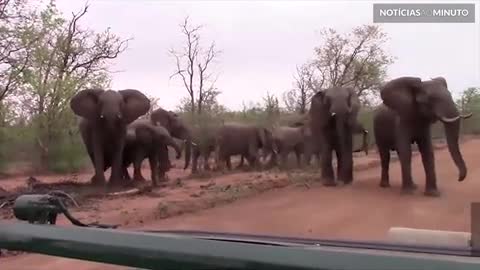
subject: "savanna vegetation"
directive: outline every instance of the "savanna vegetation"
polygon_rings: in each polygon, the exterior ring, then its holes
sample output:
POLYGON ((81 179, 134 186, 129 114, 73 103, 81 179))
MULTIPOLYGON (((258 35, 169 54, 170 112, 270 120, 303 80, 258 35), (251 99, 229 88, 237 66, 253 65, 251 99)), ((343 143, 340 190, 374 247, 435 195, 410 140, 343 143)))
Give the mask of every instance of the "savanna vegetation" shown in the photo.
MULTIPOLYGON (((88 5, 72 15, 63 14, 56 8, 54 0, 40 3, 32 0, 0 0, 0 172, 6 173, 13 168, 25 166, 33 171, 64 173, 78 171, 90 165, 77 128, 77 120, 69 106, 69 100, 78 91, 87 87, 110 87, 111 71, 109 67, 118 56, 125 52, 131 38, 118 36, 110 28, 100 32, 83 27, 84 16, 89 10, 88 5)), ((262 100, 245 104, 242 110, 234 111, 218 103, 217 98, 222 92, 215 84, 219 77, 218 63, 222 57, 222 51, 213 41, 207 42, 202 38, 202 26, 193 24, 192 19, 187 17, 179 25, 179 33, 183 38, 183 43, 169 50, 173 60, 171 78, 182 82, 185 93, 176 110, 191 126, 194 132, 204 134, 211 126, 226 122, 250 122, 271 126, 287 124, 308 111, 310 98, 317 91, 333 86, 354 86, 363 104, 359 120, 368 130, 372 130, 371 111, 379 104, 378 87, 388 79, 388 69, 395 61, 395 57, 387 52, 384 47, 389 37, 378 25, 360 25, 343 34, 333 29, 323 29, 317 46, 313 48, 310 61, 298 64, 292 77, 292 86, 268 92, 262 100)), ((463 112, 473 112, 474 116, 464 122, 463 133, 476 134, 480 132, 478 117, 480 117, 480 87, 472 87, 464 90, 457 100, 457 104, 463 112)), ((162 105, 157 98, 152 97, 152 110, 162 105)), ((444 136, 441 128, 435 131, 436 138, 444 136)), ((372 136, 370 143, 375 143, 372 136)))

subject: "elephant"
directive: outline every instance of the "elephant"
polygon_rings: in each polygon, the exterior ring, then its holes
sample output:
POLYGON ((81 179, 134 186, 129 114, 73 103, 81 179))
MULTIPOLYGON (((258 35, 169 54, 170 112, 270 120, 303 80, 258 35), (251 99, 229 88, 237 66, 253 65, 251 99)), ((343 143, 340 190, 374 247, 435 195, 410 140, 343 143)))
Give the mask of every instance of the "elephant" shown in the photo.
POLYGON ((444 77, 437 77, 422 81, 421 78, 404 76, 392 80, 383 85, 380 90, 380 95, 383 101, 383 105, 376 109, 374 116, 374 134, 381 161, 381 187, 389 187, 389 172, 390 150, 395 150, 398 154, 401 166, 402 176, 402 191, 408 193, 414 191, 417 187, 412 178, 411 167, 412 144, 416 143, 421 156, 426 178, 424 196, 440 196, 437 183, 434 160, 434 151, 431 139, 431 125, 438 121, 442 122, 445 130, 447 143, 450 154, 459 172, 458 181, 463 181, 467 175, 467 168, 461 153, 459 145, 460 120, 470 117, 474 114, 461 115, 456 107, 444 77))
MULTIPOLYGON (((295 153, 297 161, 297 166, 301 168, 301 156, 304 151, 306 134, 306 127, 302 125, 294 127, 286 126, 282 126, 275 128, 272 135, 273 137, 273 146, 275 151, 280 157, 281 162, 280 163, 282 168, 287 168, 287 162, 288 154, 293 151, 295 153)), ((277 163, 276 159, 277 155, 273 155, 274 161, 275 165, 277 163)))
MULTIPOLYGON (((276 163, 276 161, 278 153, 273 144, 273 135, 271 130, 267 128, 265 130, 264 128, 265 136, 265 141, 263 144, 260 140, 258 144, 258 149, 263 149, 259 157, 259 161, 264 161, 269 162, 266 164, 266 168, 270 168, 274 166, 276 163), (267 158, 270 157, 270 159, 267 158)), ((236 168, 238 169, 243 167, 244 165, 244 161, 246 158, 246 156, 242 154, 241 157, 240 161, 236 168)), ((249 163, 250 167, 251 166, 253 165, 249 163)))
POLYGON ((148 158, 150 165, 152 185, 157 186, 158 171, 159 166, 158 164, 162 149, 165 146, 169 146, 175 149, 177 159, 181 158, 181 148, 174 140, 163 126, 154 126, 149 119, 138 119, 127 126, 127 133, 123 159, 123 164, 124 176, 128 179, 130 179, 127 169, 129 165, 133 162, 134 166, 134 181, 146 181, 141 174, 141 164, 144 159, 148 158))
POLYGON ((122 183, 122 155, 125 143, 127 125, 148 112, 150 108, 150 101, 140 90, 128 89, 116 91, 96 88, 82 90, 75 94, 70 101, 70 107, 75 114, 80 117, 79 127, 82 139, 92 163, 95 169, 95 173, 91 180, 95 184, 105 184, 105 177, 104 173, 107 168, 112 167, 111 174, 109 181, 110 184, 118 184, 122 183))
MULTIPOLYGON (((191 131, 180 117, 175 113, 171 111, 168 111, 162 108, 158 108, 152 112, 150 118, 151 122, 155 125, 160 125, 166 128, 172 137, 183 140, 185 143, 185 159, 184 170, 188 168, 191 159, 192 139, 191 131)), ((159 170, 160 177, 164 179, 167 168, 171 166, 168 156, 168 149, 164 145, 160 159, 160 164, 165 164, 165 166, 161 166, 159 170)))
POLYGON ((196 141, 192 149, 192 174, 196 173, 198 170, 198 161, 201 156, 203 160, 203 166, 204 170, 210 170, 210 166, 208 164, 209 159, 211 155, 211 153, 215 151, 215 147, 216 143, 215 139, 215 135, 208 134, 202 141, 198 138, 194 141, 196 141))
MULTIPOLYGON (((311 131, 309 124, 305 124, 305 120, 303 121, 297 121, 290 124, 287 126, 294 127, 298 127, 303 126, 305 127, 304 134, 305 138, 304 139, 304 151, 303 149, 304 162, 307 166, 311 164, 312 156, 316 157, 318 162, 320 163, 321 151, 321 146, 314 138, 311 131)), ((353 128, 353 134, 362 134, 362 146, 359 148, 353 151, 354 153, 363 151, 367 156, 369 152, 369 134, 368 130, 364 128, 362 124, 357 121, 353 128)))
POLYGON ((232 170, 230 157, 233 155, 241 155, 246 158, 251 167, 259 168, 259 157, 258 150, 262 149, 264 154, 271 150, 271 145, 268 140, 270 131, 267 128, 258 126, 254 124, 232 123, 225 123, 220 127, 216 137, 215 158, 217 169, 222 169, 223 167, 222 163, 225 162, 229 170, 232 170))
POLYGON ((345 184, 351 184, 353 181, 353 137, 354 127, 357 122, 358 113, 360 108, 360 103, 358 97, 353 88, 334 86, 318 92, 311 98, 311 105, 309 110, 310 124, 312 135, 315 139, 314 143, 318 143, 321 147, 321 177, 324 181, 324 186, 336 186, 337 184, 334 178, 334 173, 332 163, 332 152, 335 151, 337 159, 337 179, 345 184))

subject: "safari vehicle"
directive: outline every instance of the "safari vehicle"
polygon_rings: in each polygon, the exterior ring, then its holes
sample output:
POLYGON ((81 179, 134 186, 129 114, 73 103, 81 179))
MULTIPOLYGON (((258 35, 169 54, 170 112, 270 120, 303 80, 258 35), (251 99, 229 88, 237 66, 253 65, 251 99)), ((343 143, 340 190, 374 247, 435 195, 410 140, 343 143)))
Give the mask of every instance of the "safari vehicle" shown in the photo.
POLYGON ((117 265, 145 269, 333 269, 371 270, 380 269, 480 269, 479 253, 474 241, 470 241, 470 233, 426 232, 396 228, 390 231, 391 242, 364 242, 308 239, 192 231, 135 231, 118 229, 113 226, 94 224, 84 224, 72 217, 60 201, 49 195, 23 195, 16 200, 13 209, 15 216, 20 222, 0 222, 0 249, 16 250, 117 265), (77 226, 55 226, 56 215, 62 213, 77 226), (429 245, 420 243, 426 238, 429 245))

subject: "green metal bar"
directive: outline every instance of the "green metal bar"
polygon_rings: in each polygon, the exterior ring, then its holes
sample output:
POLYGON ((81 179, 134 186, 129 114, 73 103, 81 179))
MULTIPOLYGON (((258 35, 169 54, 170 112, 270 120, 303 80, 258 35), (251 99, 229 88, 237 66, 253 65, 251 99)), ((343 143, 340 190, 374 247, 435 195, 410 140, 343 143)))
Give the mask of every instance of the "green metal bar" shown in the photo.
POLYGON ((24 223, 0 223, 0 248, 38 253, 57 256, 148 269, 176 270, 181 269, 286 269, 343 269, 347 270, 424 269, 440 270, 445 269, 480 269, 480 259, 450 256, 430 255, 334 248, 303 246, 276 246, 198 239, 184 236, 115 230, 78 227, 61 227, 49 225, 36 225, 24 223))

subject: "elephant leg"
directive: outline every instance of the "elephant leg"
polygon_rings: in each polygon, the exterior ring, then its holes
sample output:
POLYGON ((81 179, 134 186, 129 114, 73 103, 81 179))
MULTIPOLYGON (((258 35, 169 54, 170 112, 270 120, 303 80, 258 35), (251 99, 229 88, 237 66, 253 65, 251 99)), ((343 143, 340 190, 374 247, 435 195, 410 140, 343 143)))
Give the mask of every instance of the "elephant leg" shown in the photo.
POLYGON ((272 168, 277 165, 278 161, 276 160, 278 159, 277 154, 279 152, 273 151, 272 151, 270 155, 270 157, 267 162, 266 167, 267 168, 269 169, 272 168))
POLYGON ((216 164, 217 168, 218 171, 225 172, 227 170, 231 170, 231 164, 229 156, 225 155, 221 155, 216 164), (230 163, 230 168, 229 166, 230 163))
POLYGON ((346 146, 345 150, 340 150, 342 154, 342 161, 345 165, 346 166, 342 168, 342 179, 345 184, 351 184, 353 181, 353 139, 352 134, 350 131, 347 135, 347 141, 345 142, 346 146))
POLYGON ((344 169, 343 164, 343 159, 345 158, 340 149, 339 150, 337 146, 334 148, 335 156, 336 154, 337 166, 337 180, 342 182, 344 181, 343 174, 342 176, 344 169))
POLYGON ((317 165, 320 169, 321 165, 321 153, 319 152, 315 154, 317 163, 317 165))
POLYGON ((436 179, 434 159, 434 151, 432 143, 430 137, 430 132, 426 131, 424 136, 418 141, 418 146, 421 156, 426 178, 426 184, 424 193, 426 197, 427 196, 437 197, 441 195, 437 188, 436 179))
POLYGON ((307 147, 306 147, 305 151, 303 153, 303 161, 305 166, 310 166, 312 158, 312 150, 307 147))
POLYGON ((275 156, 275 160, 280 169, 285 169, 287 164, 288 158, 288 154, 287 150, 284 145, 284 144, 277 140, 276 143, 276 150, 278 154, 278 155, 275 156))
POLYGON ((247 158, 246 159, 249 165, 249 170, 254 169, 260 169, 258 157, 249 155, 245 157, 247 158))
POLYGON ((168 154, 168 149, 169 148, 165 147, 165 150, 167 154, 166 153, 166 157, 167 157, 165 161, 166 161, 166 166, 168 172, 172 167, 173 169, 173 165, 168 154))
MULTIPOLYGON (((103 152, 101 151, 97 153, 96 153, 94 149, 101 145, 95 146, 89 136, 82 132, 81 135, 89 157, 92 165, 94 167, 95 171, 94 175, 92 176, 90 180, 92 184, 96 185, 97 184, 103 184, 106 182, 104 181, 100 183, 97 181, 97 177, 98 173, 96 167, 95 155, 97 155, 98 156, 101 152, 103 156, 103 152)), ((104 160, 103 163, 103 167, 106 167, 104 160)), ((106 169, 105 168, 102 172, 103 175, 106 169)))
POLYGON ((249 146, 247 158, 251 160, 252 162, 249 161, 250 165, 250 167, 256 169, 260 169, 260 163, 259 158, 258 149, 256 145, 257 142, 252 140, 249 146))
POLYGON ((390 153, 390 149, 387 147, 378 147, 378 151, 380 156, 381 164, 381 178, 380 187, 387 188, 385 187, 390 187, 389 178, 389 173, 390 153))
POLYGON ((281 150, 280 153, 280 165, 281 169, 285 170, 288 169, 288 153, 289 155, 288 151, 285 150, 281 150))
POLYGON ((128 165, 124 165, 126 166, 123 166, 122 171, 123 169, 123 178, 127 181, 131 181, 132 179, 129 174, 128 169, 128 165))
POLYGON ((238 169, 243 167, 244 166, 244 162, 245 156, 243 155, 241 155, 241 159, 239 164, 236 168, 238 169))
POLYGON ((402 190, 406 193, 410 193, 416 189, 417 187, 413 180, 411 170, 411 161, 412 151, 411 144, 412 140, 410 135, 406 128, 400 128, 396 131, 398 132, 396 149, 400 160, 402 176, 402 190))
POLYGON ((109 182, 113 185, 126 184, 122 176, 122 172, 123 156, 125 142, 124 138, 120 138, 116 139, 119 140, 117 148, 113 151, 112 159, 111 174, 109 182))
POLYGON ((94 163, 95 173, 91 180, 93 185, 103 185, 107 182, 106 181, 104 173, 106 169, 105 168, 105 163, 104 150, 101 142, 98 138, 94 138, 93 141, 93 159, 94 163))
POLYGON ((158 155, 154 154, 156 153, 151 153, 149 156, 149 162, 151 173, 152 186, 156 187, 157 185, 158 187, 158 168, 159 170, 158 161, 158 155))
POLYGON ((336 186, 336 183, 334 178, 334 174, 332 162, 332 154, 333 148, 332 146, 331 139, 329 143, 323 143, 324 147, 322 149, 321 170, 321 176, 324 181, 324 186, 336 186))
POLYGON ((228 169, 228 170, 232 170, 231 160, 231 156, 227 156, 225 159, 226 165, 228 169))
POLYGON ((209 161, 211 153, 211 151, 206 151, 203 156, 204 162, 204 170, 210 170, 209 161))
POLYGON ((159 147, 158 154, 158 180, 161 181, 165 181, 167 180, 166 176, 166 172, 170 169, 170 162, 168 153, 168 149, 165 145, 165 147, 159 147))
POLYGON ((225 161, 224 160, 224 156, 221 149, 220 145, 217 144, 215 147, 214 151, 214 155, 215 171, 222 171, 224 167, 223 166, 225 161))
POLYGON ((193 174, 197 173, 198 165, 198 161, 200 154, 200 152, 196 146, 193 150, 192 157, 192 164, 191 173, 193 174))
POLYGON ((136 153, 135 151, 134 162, 134 173, 133 175, 134 181, 141 182, 146 181, 146 179, 142 176, 141 172, 141 168, 142 162, 146 154, 144 150, 142 149, 137 149, 136 153))
POLYGON ((301 156, 303 151, 302 152, 301 146, 295 146, 294 151, 294 152, 296 156, 297 163, 297 167, 300 168, 302 167, 302 160, 301 156))

